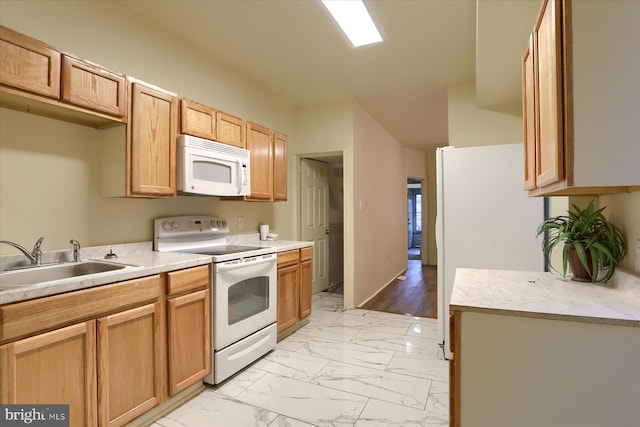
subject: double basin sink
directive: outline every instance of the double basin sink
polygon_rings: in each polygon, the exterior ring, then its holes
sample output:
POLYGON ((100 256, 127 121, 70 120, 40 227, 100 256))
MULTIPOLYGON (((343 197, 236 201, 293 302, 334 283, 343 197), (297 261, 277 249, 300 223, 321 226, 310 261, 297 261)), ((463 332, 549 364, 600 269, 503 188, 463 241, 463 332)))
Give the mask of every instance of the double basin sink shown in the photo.
POLYGON ((44 266, 36 266, 17 270, 7 271, 0 273, 0 291, 4 291, 23 287, 45 282, 68 279, 78 277, 124 269, 128 265, 107 262, 95 261, 81 261, 79 262, 66 263, 44 266))

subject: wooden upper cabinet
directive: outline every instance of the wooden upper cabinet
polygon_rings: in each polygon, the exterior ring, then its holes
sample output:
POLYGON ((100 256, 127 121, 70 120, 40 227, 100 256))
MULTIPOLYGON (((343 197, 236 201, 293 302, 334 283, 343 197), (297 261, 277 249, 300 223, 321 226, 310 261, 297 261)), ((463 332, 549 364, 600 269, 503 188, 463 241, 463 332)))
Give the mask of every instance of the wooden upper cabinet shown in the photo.
POLYGON ((118 117, 125 117, 127 109, 126 100, 127 91, 125 75, 110 71, 100 66, 66 55, 62 55, 62 100, 69 103, 118 117))
POLYGON ((251 122, 247 122, 247 148, 250 152, 251 195, 246 197, 249 200, 273 200, 273 154, 272 131, 269 129, 251 122))
POLYGON ((274 172, 273 193, 273 199, 276 201, 287 201, 287 136, 278 132, 274 132, 273 136, 274 142, 274 164, 273 168, 274 172))
POLYGON ((543 187, 564 179, 564 160, 563 99, 563 80, 562 31, 561 20, 562 16, 561 1, 553 0, 545 0, 534 29, 534 51, 536 55, 535 81, 537 82, 537 99, 539 119, 536 152, 536 182, 538 187, 543 187))
POLYGON ((58 50, 42 42, 19 33, 0 25, 0 84, 59 100, 60 94, 60 83, 61 55, 58 50))
POLYGON ((156 197, 176 197, 176 150, 178 99, 176 95, 156 87, 134 80, 131 84, 131 108, 127 130, 127 192, 127 196, 156 197))
POLYGON ((0 404, 41 404, 62 403, 69 404, 69 426, 76 427, 97 426, 96 348, 95 320, 91 320, 13 342, 0 347, 0 404))
POLYGON ((181 116, 180 120, 181 126, 181 133, 212 140, 216 140, 217 136, 216 127, 216 110, 198 102, 183 98, 180 101, 180 108, 181 116))
POLYGON ((245 128, 245 121, 241 118, 219 111, 217 113, 217 141, 242 148, 247 148, 245 128))
POLYGON ((532 190, 536 188, 536 151, 537 117, 535 97, 534 38, 533 32, 530 37, 529 42, 522 59, 522 92, 523 114, 523 122, 524 144, 525 150, 524 154, 525 190, 532 190))

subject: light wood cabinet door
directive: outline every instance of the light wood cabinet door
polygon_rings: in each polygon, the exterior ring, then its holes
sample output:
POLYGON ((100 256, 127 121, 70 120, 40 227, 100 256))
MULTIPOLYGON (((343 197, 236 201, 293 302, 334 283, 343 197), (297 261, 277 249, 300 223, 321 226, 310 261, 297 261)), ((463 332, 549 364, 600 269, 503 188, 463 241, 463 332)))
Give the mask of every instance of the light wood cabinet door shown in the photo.
POLYGON ((536 187, 543 187, 562 180, 564 176, 564 140, 563 117, 563 70, 562 55, 561 0, 544 0, 539 17, 534 28, 535 76, 537 95, 538 121, 536 155, 536 187))
POLYGON ((249 200, 273 200, 273 151, 272 134, 271 130, 262 126, 247 121, 247 148, 250 152, 251 195, 246 198, 249 200))
POLYGON ((217 131, 217 141, 242 148, 246 148, 247 144, 246 142, 245 121, 241 118, 224 112, 218 111, 216 115, 217 131))
POLYGON ((161 312, 160 303, 153 303, 101 318, 97 321, 98 341, 98 402, 100 426, 121 426, 159 404, 163 397, 163 386, 165 369, 163 356, 164 346, 160 316, 161 312))
POLYGON ((60 98, 61 55, 59 51, 44 43, 4 27, 0 25, 0 84, 10 86, 22 90, 56 99, 60 98))
POLYGON ((176 136, 178 100, 176 95, 140 82, 132 82, 131 87, 131 109, 127 131, 127 148, 128 196, 155 197, 176 197, 176 136))
POLYGON ((278 268, 278 302, 277 329, 279 333, 285 330, 296 323, 299 317, 299 270, 297 262, 295 265, 278 268))
POLYGON ((274 167, 273 199, 276 201, 287 201, 287 135, 278 132, 274 132, 273 139, 274 137, 274 167))
POLYGON ((528 45, 522 59, 522 88, 524 148, 524 170, 525 190, 532 190, 536 188, 536 155, 537 115, 535 97, 535 71, 533 34, 531 34, 528 45))
POLYGON ((181 133, 212 140, 216 140, 216 110, 203 104, 187 99, 180 99, 181 125, 181 133))
POLYGON ((91 320, 0 346, 0 404, 69 404, 69 426, 76 427, 97 426, 96 350, 95 320, 91 320))
POLYGON ((312 292, 312 260, 301 261, 299 270, 300 280, 300 288, 299 311, 299 316, 301 319, 311 314, 312 292))
POLYGON ((211 372, 211 320, 210 289, 206 289, 176 297, 168 301, 167 317, 168 321, 169 395, 172 396, 199 381, 211 372))
POLYGON ((100 66, 66 55, 62 55, 62 100, 69 103, 118 117, 124 117, 126 113, 126 97, 127 93, 126 80, 124 75, 112 72, 100 66))

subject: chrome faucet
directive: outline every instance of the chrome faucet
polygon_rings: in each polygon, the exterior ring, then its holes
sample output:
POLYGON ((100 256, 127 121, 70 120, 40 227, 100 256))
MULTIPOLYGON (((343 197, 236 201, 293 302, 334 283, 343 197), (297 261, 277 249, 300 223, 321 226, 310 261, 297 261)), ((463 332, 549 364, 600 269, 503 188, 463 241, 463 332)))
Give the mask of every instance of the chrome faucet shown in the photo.
POLYGON ((32 251, 30 252, 25 248, 19 244, 9 241, 0 240, 0 242, 11 246, 17 249, 25 255, 30 261, 31 265, 38 266, 42 264, 42 252, 41 247, 44 237, 40 237, 37 241, 32 251))
POLYGON ((71 243, 73 246, 73 262, 78 262, 80 261, 79 252, 81 248, 81 246, 79 242, 76 240, 72 239, 68 242, 71 243))

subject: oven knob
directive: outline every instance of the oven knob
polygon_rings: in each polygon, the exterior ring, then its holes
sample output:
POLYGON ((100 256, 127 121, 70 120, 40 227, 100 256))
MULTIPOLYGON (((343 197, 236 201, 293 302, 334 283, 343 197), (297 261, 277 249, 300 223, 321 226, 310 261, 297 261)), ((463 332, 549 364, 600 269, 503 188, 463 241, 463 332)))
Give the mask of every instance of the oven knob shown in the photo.
POLYGON ((219 220, 217 220, 216 223, 218 227, 222 227, 222 222, 219 220))
POLYGON ((171 224, 172 229, 178 229, 179 227, 179 223, 177 221, 173 221, 171 224))
POLYGON ((171 230, 171 226, 169 222, 165 221, 162 223, 162 227, 165 231, 169 231, 171 230))
POLYGON ((227 227, 227 225, 226 221, 223 220, 222 223, 222 227, 225 228, 227 227))

